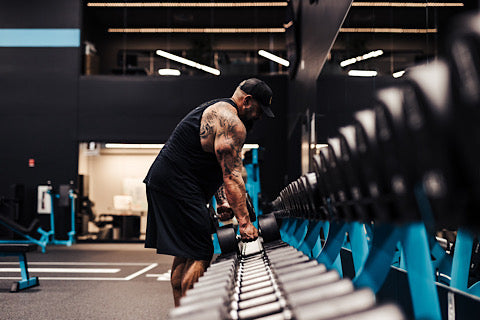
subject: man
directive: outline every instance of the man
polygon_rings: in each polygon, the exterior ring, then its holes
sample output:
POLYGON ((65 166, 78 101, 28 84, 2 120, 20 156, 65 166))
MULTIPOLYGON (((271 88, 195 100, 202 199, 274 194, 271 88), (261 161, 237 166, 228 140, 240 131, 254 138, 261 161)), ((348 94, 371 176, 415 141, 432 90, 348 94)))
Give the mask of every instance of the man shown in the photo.
POLYGON ((217 200, 217 211, 223 220, 231 218, 233 213, 238 221, 240 234, 243 240, 252 240, 258 237, 258 231, 250 221, 246 204, 246 192, 242 174, 242 164, 241 153, 248 129, 264 114, 269 117, 274 117, 270 107, 273 91, 261 80, 251 78, 240 83, 231 98, 218 99, 202 104, 189 113, 177 126, 152 165, 144 181, 147 185, 148 215, 145 247, 158 249, 156 253, 174 255, 171 279, 175 305, 179 306, 179 300, 204 272, 213 257, 212 233, 209 213, 206 204, 215 193, 217 200))

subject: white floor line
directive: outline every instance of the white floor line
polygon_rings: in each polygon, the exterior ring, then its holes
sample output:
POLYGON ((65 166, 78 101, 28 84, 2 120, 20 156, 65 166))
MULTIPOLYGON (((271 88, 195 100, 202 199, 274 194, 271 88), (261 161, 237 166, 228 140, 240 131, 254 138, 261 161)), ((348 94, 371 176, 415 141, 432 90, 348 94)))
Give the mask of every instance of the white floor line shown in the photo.
MULTIPOLYGON (((131 280, 148 271, 158 266, 158 263, 106 263, 84 262, 42 262, 33 262, 28 265, 91 265, 104 265, 127 266, 143 266, 147 265, 146 267, 128 276, 123 278, 103 277, 39 277, 39 281, 48 280, 89 281, 127 281, 131 280)), ((0 277, 0 280, 20 280, 22 277, 0 277)), ((2 264, 7 264, 11 265, 14 264, 18 265, 18 262, 3 262, 2 264)), ((29 272, 35 273, 34 268, 29 268, 29 272)), ((20 268, 14 268, 17 269, 20 273, 20 268)), ((35 277, 35 274, 31 275, 35 277)), ((0 272, 2 270, 0 267, 0 272)))
MULTIPOLYGON (((147 266, 151 264, 150 262, 139 263, 117 262, 119 263, 111 262, 28 262, 28 265, 88 265, 109 266, 147 266)), ((18 261, 14 262, 0 262, 0 265, 18 265, 18 261)))
MULTIPOLYGON (((65 281, 124 281, 127 279, 123 278, 110 278, 104 277, 106 278, 100 277, 38 277, 40 282, 42 281, 49 280, 55 280, 60 281, 58 280, 65 281)), ((21 280, 21 277, 0 277, 0 280, 21 280)))
POLYGON ((149 266, 137 272, 132 274, 125 278, 127 281, 132 279, 154 268, 158 266, 158 263, 154 263, 149 266))
POLYGON ((165 273, 161 274, 146 274, 146 277, 156 277, 157 279, 157 281, 170 281, 171 277, 171 270, 169 270, 165 273))
MULTIPOLYGON (((28 267, 28 271, 32 273, 117 273, 122 269, 104 268, 34 268, 28 267)), ((5 272, 21 272, 21 268, 0 268, 0 273, 5 272)))

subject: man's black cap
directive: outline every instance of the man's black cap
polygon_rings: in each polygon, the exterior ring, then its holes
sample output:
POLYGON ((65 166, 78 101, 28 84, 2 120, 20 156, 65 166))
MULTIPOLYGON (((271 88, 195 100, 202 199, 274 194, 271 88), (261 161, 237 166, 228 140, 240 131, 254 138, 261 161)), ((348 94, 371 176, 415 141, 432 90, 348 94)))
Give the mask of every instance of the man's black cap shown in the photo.
POLYGON ((256 78, 250 78, 241 83, 240 88, 244 93, 250 94, 253 98, 259 102, 262 108, 265 115, 273 119, 275 116, 270 108, 273 94, 271 88, 264 82, 256 78))

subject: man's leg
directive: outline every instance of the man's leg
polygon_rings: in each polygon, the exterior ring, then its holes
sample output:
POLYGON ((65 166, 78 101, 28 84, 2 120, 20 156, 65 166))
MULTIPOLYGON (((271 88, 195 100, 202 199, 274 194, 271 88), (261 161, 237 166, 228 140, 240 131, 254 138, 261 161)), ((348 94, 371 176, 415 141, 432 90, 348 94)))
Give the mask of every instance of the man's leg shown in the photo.
POLYGON ((187 259, 187 262, 185 266, 182 280, 181 284, 181 288, 182 296, 184 295, 188 289, 192 288, 194 283, 201 277, 209 265, 210 261, 199 260, 187 259))
POLYGON ((172 287, 175 306, 175 307, 179 306, 179 301, 182 296, 182 281, 184 273, 187 260, 186 258, 178 257, 174 257, 171 273, 171 283, 172 287))

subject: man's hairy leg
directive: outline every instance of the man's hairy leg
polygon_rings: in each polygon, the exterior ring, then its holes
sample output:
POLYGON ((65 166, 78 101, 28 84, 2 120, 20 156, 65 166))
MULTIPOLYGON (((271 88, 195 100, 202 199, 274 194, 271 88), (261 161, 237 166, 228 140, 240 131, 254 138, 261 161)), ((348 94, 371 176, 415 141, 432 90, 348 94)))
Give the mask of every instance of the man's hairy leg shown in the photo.
POLYGON ((184 296, 187 290, 193 287, 193 285, 203 274, 209 265, 211 261, 199 260, 188 259, 184 269, 185 270, 181 284, 182 296, 184 296))
POLYGON ((173 292, 175 307, 179 306, 179 302, 181 297, 182 297, 182 281, 185 270, 187 259, 182 257, 174 257, 171 273, 171 284, 173 292))

